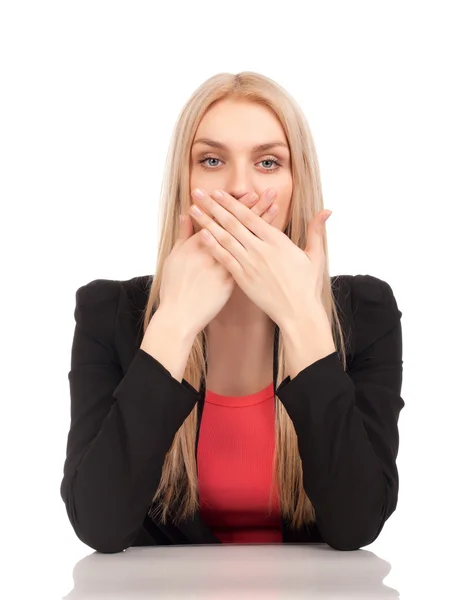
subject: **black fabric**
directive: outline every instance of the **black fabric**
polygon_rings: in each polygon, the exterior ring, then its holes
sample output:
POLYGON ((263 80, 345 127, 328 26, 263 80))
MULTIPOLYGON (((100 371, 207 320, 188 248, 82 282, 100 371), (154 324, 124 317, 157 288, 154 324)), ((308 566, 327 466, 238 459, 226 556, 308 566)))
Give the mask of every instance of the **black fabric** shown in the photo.
MULTIPOLYGON (((70 389, 70 425, 60 492, 72 527, 80 540, 95 550, 107 553, 119 552, 131 546, 221 543, 197 512, 194 519, 182 521, 179 525, 155 523, 148 515, 153 495, 158 486, 165 457, 179 428, 196 405, 198 413, 197 448, 205 394, 204 379, 198 391, 185 380, 178 382, 160 362, 141 349, 143 316, 152 276, 140 276, 124 281, 97 279, 79 288, 76 293, 75 328, 71 352, 70 389)), ((398 418, 405 401, 400 397, 403 371, 401 317, 393 292, 388 283, 371 275, 340 275, 331 278, 333 292, 345 339, 348 368, 344 371, 337 351, 302 369, 292 381, 288 376, 276 389, 277 367, 277 325, 274 348, 274 390, 294 423, 302 462, 304 489, 315 507, 316 523, 294 532, 282 518, 283 543, 325 543, 339 550, 355 550, 374 541, 397 506, 399 483, 396 461, 399 445, 398 418)))

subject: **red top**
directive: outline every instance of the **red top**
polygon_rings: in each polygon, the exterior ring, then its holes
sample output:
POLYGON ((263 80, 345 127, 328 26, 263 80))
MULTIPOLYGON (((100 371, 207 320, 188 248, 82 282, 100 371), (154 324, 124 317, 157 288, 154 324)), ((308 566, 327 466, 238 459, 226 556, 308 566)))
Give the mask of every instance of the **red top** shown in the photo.
POLYGON ((281 516, 277 486, 274 492, 272 506, 268 509, 272 474, 272 464, 275 441, 275 401, 273 383, 255 394, 237 397, 220 395, 207 390, 200 428, 197 453, 200 512, 202 517, 222 543, 282 543, 281 516))

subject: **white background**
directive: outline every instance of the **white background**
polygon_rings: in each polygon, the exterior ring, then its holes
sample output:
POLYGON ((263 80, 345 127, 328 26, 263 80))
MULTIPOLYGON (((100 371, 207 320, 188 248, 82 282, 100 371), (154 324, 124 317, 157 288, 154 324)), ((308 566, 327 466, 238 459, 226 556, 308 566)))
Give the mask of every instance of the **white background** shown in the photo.
MULTIPOLYGON (((217 72, 257 71, 277 81, 291 93, 306 113, 320 161, 325 206, 334 211, 327 224, 331 274, 371 274, 389 282, 403 314, 404 376, 402 395, 406 405, 400 415, 399 504, 377 541, 368 548, 393 566, 384 583, 400 591, 403 597, 420 597, 419 588, 432 591, 434 582, 446 590, 460 573, 464 531, 463 458, 463 258, 464 149, 465 125, 463 2, 330 2, 176 2, 56 1, 26 2, 7 0, 0 4, 0 168, 2 277, 1 281, 2 413, 2 535, 8 574, 33 591, 46 584, 49 597, 58 598, 72 589, 73 564, 93 550, 81 543, 72 531, 59 493, 69 421, 69 370, 76 288, 96 278, 125 279, 154 272, 156 261, 159 192, 168 143, 179 111, 194 89, 217 72)), ((458 588, 448 597, 459 598, 463 591, 458 588)))

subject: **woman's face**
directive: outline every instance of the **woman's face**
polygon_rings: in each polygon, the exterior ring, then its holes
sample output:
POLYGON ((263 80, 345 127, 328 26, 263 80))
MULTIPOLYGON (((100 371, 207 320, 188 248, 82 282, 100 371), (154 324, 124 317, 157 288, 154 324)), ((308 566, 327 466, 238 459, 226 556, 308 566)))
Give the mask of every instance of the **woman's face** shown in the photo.
MULTIPOLYGON (((276 202, 280 210, 271 225, 283 231, 287 225, 293 186, 290 153, 283 128, 274 113, 266 107, 250 101, 228 99, 219 101, 208 110, 199 124, 191 149, 190 182, 190 192, 199 187, 209 193, 217 189, 223 190, 238 200, 248 192, 255 192, 261 195, 264 190, 273 187, 277 193, 276 202), (264 150, 253 150, 254 146, 270 142, 282 142, 284 146, 274 146, 264 150), (205 142, 196 141, 202 139, 207 139, 224 144, 225 148, 214 147, 205 142)), ((201 228, 191 216, 196 234, 201 228)), ((190 204, 194 203, 191 195, 190 204)))

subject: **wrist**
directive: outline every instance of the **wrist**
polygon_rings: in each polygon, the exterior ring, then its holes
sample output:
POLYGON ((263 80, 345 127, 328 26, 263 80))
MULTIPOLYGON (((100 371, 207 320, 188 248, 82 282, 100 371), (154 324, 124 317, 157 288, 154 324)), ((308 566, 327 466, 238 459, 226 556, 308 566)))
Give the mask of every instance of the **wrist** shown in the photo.
POLYGON ((187 346, 191 347, 197 334, 184 320, 176 310, 167 306, 160 305, 156 310, 148 326, 143 342, 148 336, 149 330, 163 331, 164 339, 174 339, 187 346))
POLYGON ((301 306, 298 310, 294 310, 281 319, 279 325, 279 329, 285 334, 291 337, 303 329, 309 330, 324 330, 328 328, 330 329, 330 323, 324 307, 321 303, 318 303, 303 312, 301 306))

